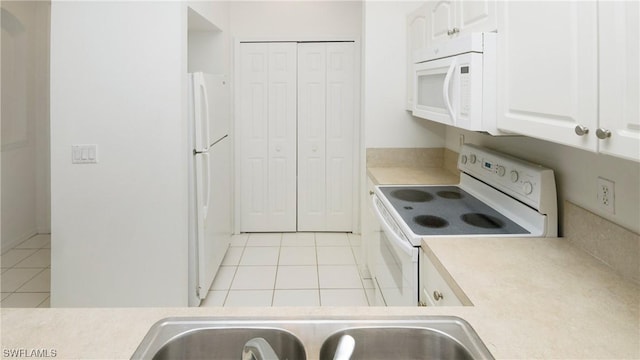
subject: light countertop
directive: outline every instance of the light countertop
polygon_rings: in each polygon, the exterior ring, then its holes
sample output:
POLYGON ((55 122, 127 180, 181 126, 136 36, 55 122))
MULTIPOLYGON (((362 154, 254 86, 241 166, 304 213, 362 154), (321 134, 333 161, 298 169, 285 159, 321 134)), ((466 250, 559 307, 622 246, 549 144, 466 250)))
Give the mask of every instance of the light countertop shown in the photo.
POLYGON ((466 316, 496 358, 558 358, 562 359, 607 358, 640 359, 640 287, 617 274, 604 264, 561 238, 424 238, 423 249, 432 253, 469 298, 474 305, 466 316))
MULTIPOLYGON (((496 358, 524 359, 541 358, 615 358, 640 359, 640 286, 623 278, 601 262, 559 238, 428 238, 423 241, 423 249, 438 261, 469 298, 475 306, 457 307, 306 307, 242 308, 163 308, 1 309, 1 335, 3 354, 7 350, 55 349, 58 359, 126 359, 131 356, 151 326, 160 319, 171 316, 198 316, 302 319, 315 316, 340 317, 362 316, 367 317, 449 315, 458 316, 468 321, 496 358)), ((378 183, 396 183, 455 184, 457 179, 446 178, 448 172, 427 171, 431 181, 424 181, 424 173, 403 171, 397 168, 369 169, 369 175, 378 183)), ((311 359, 318 355, 308 354, 311 359)))
POLYGON ((2 309, 2 349, 56 349, 58 359, 129 359, 153 323, 168 316, 240 316, 258 319, 285 318, 302 319, 314 316, 343 317, 361 316, 368 317, 448 315, 458 316, 468 321, 496 358, 524 359, 539 358, 575 359, 590 358, 640 359, 640 287, 623 279, 597 260, 560 239, 516 238, 428 238, 422 246, 433 253, 474 304, 466 307, 363 307, 353 308, 343 307, 202 308, 24 309, 2 309))

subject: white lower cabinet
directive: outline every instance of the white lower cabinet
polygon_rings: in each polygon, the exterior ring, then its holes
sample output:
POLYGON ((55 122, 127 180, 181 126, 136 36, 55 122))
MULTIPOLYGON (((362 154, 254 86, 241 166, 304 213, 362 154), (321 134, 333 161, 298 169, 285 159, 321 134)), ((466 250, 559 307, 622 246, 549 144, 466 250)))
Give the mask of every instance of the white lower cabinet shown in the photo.
POLYGON ((421 248, 419 255, 419 296, 420 304, 426 306, 461 306, 465 304, 457 297, 452 288, 445 280, 426 253, 421 248))

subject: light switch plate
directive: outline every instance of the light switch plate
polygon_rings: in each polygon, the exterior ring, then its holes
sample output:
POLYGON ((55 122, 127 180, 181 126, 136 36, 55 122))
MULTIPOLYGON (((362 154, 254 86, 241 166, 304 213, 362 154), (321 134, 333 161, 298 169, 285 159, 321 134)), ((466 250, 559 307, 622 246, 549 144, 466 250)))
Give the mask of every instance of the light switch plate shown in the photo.
POLYGON ((72 145, 72 164, 84 164, 97 163, 97 144, 78 144, 76 145, 72 145))

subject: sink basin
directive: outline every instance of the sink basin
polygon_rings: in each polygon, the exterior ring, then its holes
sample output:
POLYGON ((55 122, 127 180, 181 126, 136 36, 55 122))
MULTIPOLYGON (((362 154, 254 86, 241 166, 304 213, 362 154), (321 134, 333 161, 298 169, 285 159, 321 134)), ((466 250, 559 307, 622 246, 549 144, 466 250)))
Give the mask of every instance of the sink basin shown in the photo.
POLYGON ((297 359, 306 360, 305 347, 295 335, 281 327, 271 326, 269 322, 251 321, 238 321, 229 319, 189 318, 166 318, 153 325, 132 357, 132 359, 150 359, 154 360, 175 359, 187 360, 192 359, 241 359, 244 346, 252 339, 260 338, 265 339, 279 359, 297 359))
POLYGON ((406 318, 390 317, 369 319, 353 317, 339 319, 315 317, 303 320, 282 318, 266 320, 242 318, 166 318, 153 325, 133 355, 131 359, 241 359, 244 345, 251 340, 264 339, 280 360, 332 359, 341 337, 348 334, 356 341, 351 360, 364 359, 494 359, 470 325, 461 318, 444 316, 406 318))
POLYGON ((221 327, 217 328, 204 328, 188 331, 171 339, 154 353, 152 360, 195 359, 241 359, 244 345, 252 339, 257 338, 264 338, 271 347, 279 359, 306 359, 305 349, 300 340, 290 333, 279 329, 265 328, 230 328, 221 327))
POLYGON ((374 327, 372 328, 353 328, 340 331, 332 335, 324 341, 320 351, 320 360, 332 360, 342 336, 351 335, 355 341, 355 345, 351 359, 374 359, 458 359, 462 360, 475 358, 468 349, 453 337, 435 330, 426 328, 400 327, 374 327))

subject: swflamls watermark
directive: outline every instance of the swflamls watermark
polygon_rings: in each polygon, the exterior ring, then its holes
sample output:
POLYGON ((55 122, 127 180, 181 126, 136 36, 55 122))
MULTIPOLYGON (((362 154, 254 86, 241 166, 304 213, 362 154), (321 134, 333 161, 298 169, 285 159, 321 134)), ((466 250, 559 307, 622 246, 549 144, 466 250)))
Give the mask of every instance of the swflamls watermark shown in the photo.
POLYGON ((5 358, 55 358, 57 355, 57 350, 52 348, 32 348, 34 349, 26 348, 2 348, 2 356, 5 358))

